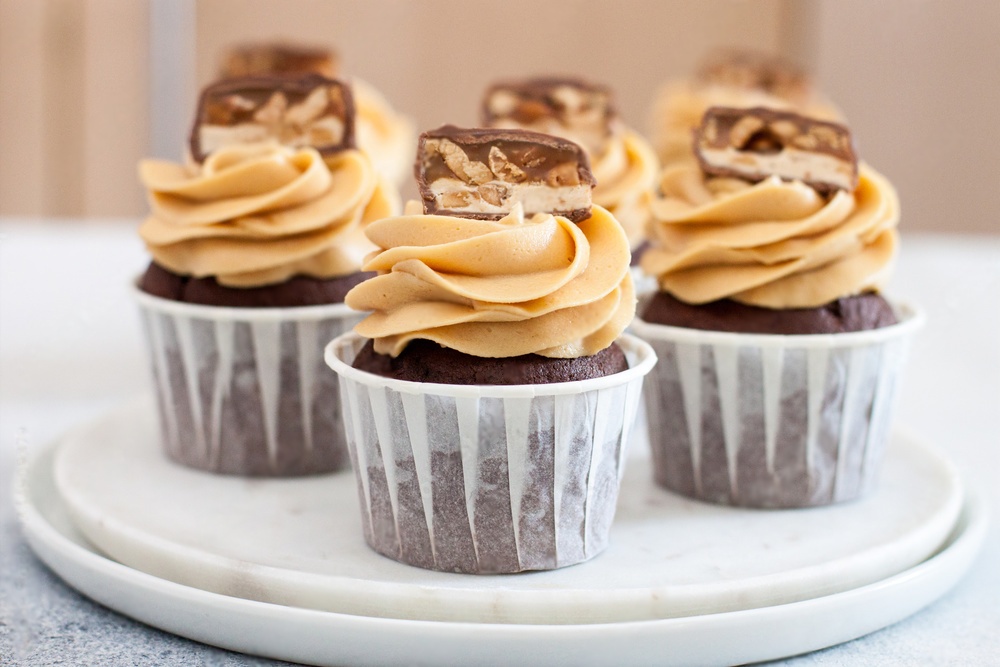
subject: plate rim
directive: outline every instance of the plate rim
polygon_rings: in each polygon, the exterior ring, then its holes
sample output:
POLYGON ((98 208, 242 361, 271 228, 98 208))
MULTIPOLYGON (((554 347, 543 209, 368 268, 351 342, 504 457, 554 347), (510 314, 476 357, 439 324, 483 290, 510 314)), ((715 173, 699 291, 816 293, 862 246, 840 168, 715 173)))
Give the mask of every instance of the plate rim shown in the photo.
MULTIPOLYGON (((519 656, 531 663, 541 649, 558 664, 621 664, 621 650, 640 649, 629 662, 655 661, 659 664, 716 664, 720 662, 750 662, 787 657, 848 641, 895 623, 935 601, 954 586, 970 568, 984 541, 990 514, 982 493, 962 477, 965 492, 958 522, 942 548, 918 565, 879 581, 839 593, 774 606, 694 616, 621 622, 558 625, 478 623, 372 617, 286 606, 218 594, 156 577, 103 556, 96 548, 80 545, 51 522, 37 503, 31 481, 40 475, 54 476, 54 454, 61 443, 119 408, 59 435, 19 464, 15 488, 15 506, 26 540, 34 553, 70 587, 119 613, 174 634, 235 651, 310 664, 456 664, 466 664, 474 650, 481 664, 508 664, 519 656), (221 623, 192 623, 163 614, 159 604, 136 607, 127 598, 144 589, 173 604, 194 605, 199 613, 191 617, 218 614, 230 625, 223 629, 221 623), (869 619, 858 615, 839 625, 812 627, 812 634, 788 632, 787 621, 803 621, 844 607, 867 608, 869 619), (763 641, 761 629, 781 624, 783 642, 763 641), (870 601, 888 597, 891 601, 875 614, 870 601), (318 629, 331 632, 311 641, 303 634, 318 629), (402 641, 403 647, 383 640, 389 636, 402 641), (258 630, 271 627, 271 636, 258 630), (725 634, 733 641, 719 641, 725 634)), ((45 499, 58 504, 69 515, 61 497, 45 499)))
MULTIPOLYGON (((132 520, 122 520, 65 476, 85 480, 88 463, 105 456, 127 458, 131 468, 153 471, 146 454, 154 452, 145 430, 152 427, 153 406, 137 400, 65 436, 52 454, 55 491, 76 530, 96 551, 131 568, 181 584, 228 596, 350 615, 449 622, 474 617, 476 623, 574 625, 680 618, 776 605, 833 594, 878 581, 914 566, 942 548, 955 526, 963 504, 964 484, 954 464, 936 449, 899 431, 893 437, 900 464, 916 461, 920 468, 932 466, 949 493, 917 523, 892 538, 829 558, 729 579, 669 583, 645 578, 619 586, 592 585, 595 579, 582 573, 555 583, 531 584, 525 579, 501 581, 496 577, 459 576, 448 583, 399 572, 388 580, 359 572, 317 572, 254 559, 252 555, 201 548, 190 540, 175 541, 132 520), (229 587, 235 558, 253 567, 254 585, 246 589, 229 587), (133 459, 129 453, 141 445, 143 456, 133 459), (129 433, 124 441, 119 434, 122 428, 129 433), (274 593, 254 593, 262 588, 274 593)), ((338 488, 348 485, 353 499, 355 477, 349 473, 337 480, 338 488)), ((696 502, 701 507, 713 509, 713 505, 696 502)))

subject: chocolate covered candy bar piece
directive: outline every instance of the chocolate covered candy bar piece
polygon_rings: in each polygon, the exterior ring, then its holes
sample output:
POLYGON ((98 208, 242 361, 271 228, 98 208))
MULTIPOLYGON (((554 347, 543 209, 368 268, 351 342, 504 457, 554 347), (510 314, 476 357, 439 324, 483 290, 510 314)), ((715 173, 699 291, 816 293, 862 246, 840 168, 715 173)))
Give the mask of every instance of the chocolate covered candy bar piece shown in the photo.
POLYGON ((606 87, 576 79, 562 78, 536 78, 519 81, 495 83, 485 92, 482 109, 483 124, 488 127, 519 128, 556 135, 579 143, 592 155, 600 155, 608 140, 618 128, 617 116, 611 91, 606 87))
POLYGON ((419 139, 415 174, 422 198, 425 213, 457 216, 497 221, 507 215, 518 202, 523 206, 525 214, 552 213, 579 222, 590 217, 591 191, 596 183, 585 152, 577 144, 558 137, 524 130, 500 129, 462 129, 448 125, 422 134, 419 139))
POLYGON ((839 189, 852 191, 857 187, 858 163, 850 132, 847 127, 836 123, 817 120, 791 112, 758 107, 746 108, 712 107, 705 112, 700 127, 696 130, 694 142, 695 153, 703 171, 710 175, 735 177, 756 183, 774 174, 786 180, 800 180, 823 194, 839 189))
POLYGON ((812 81, 808 74, 786 60, 764 53, 738 50, 717 52, 703 63, 697 74, 698 79, 704 83, 761 91, 792 102, 804 102, 812 93, 812 81))
POLYGON ((295 73, 315 73, 332 78, 336 76, 339 66, 337 55, 330 49, 290 43, 249 43, 234 47, 225 56, 220 71, 220 78, 235 78, 295 73))
POLYGON ((306 74, 222 80, 206 88, 202 93, 190 139, 191 156, 200 163, 212 152, 226 146, 273 140, 291 148, 310 146, 327 155, 355 146, 354 129, 354 104, 349 86, 344 82, 314 74, 306 74))

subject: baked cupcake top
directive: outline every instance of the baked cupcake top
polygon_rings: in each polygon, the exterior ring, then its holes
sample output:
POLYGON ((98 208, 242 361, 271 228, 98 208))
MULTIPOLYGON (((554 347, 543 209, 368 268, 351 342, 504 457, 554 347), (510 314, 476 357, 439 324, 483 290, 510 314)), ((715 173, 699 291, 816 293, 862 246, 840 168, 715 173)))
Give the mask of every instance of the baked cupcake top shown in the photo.
MULTIPOLYGON (((356 77, 350 77, 356 115, 356 135, 358 147, 370 158, 377 172, 395 184, 399 184, 405 177, 413 158, 413 148, 416 132, 412 120, 397 111, 375 87, 356 77)), ((328 47, 287 42, 258 42, 235 46, 225 54, 220 66, 220 78, 314 73, 333 78, 341 75, 341 64, 337 52, 328 47)))
MULTIPOLYGON (((492 189, 522 187, 524 193, 537 193, 539 188, 575 187, 574 196, 591 189, 576 176, 570 179, 577 186, 545 185, 545 174, 578 174, 587 157, 572 143, 544 136, 529 155, 537 171, 526 175, 515 162, 499 160, 540 136, 533 133, 514 130, 461 130, 449 126, 421 135, 417 172, 424 192, 438 192, 438 202, 410 203, 404 215, 376 221, 365 232, 378 249, 362 268, 380 274, 354 288, 344 300, 352 308, 374 311, 355 328, 360 335, 374 339, 375 352, 396 357, 413 339, 425 339, 477 357, 512 357, 531 353, 556 358, 590 356, 608 347, 621 333, 634 315, 635 297, 628 268, 630 256, 627 238, 615 218, 604 209, 587 201, 585 212, 576 224, 567 217, 542 210, 526 215, 525 208, 545 198, 508 197, 492 211, 472 217, 439 205, 452 192, 440 184, 443 180, 492 189), (445 151, 466 177, 445 178, 426 166, 434 161, 424 153, 445 151), (487 172, 492 180, 478 184, 466 182, 470 173, 486 179, 487 172), (493 165, 471 158, 481 153, 494 156, 493 165), (558 150, 575 147, 572 162, 558 150)), ((566 205, 572 212, 585 211, 577 199, 566 205)))
POLYGON ((899 203, 894 187, 883 176, 863 163, 854 167, 856 187, 849 177, 851 168, 841 170, 841 187, 817 177, 831 159, 846 163, 853 159, 853 147, 841 145, 847 129, 791 113, 757 110, 716 109, 706 113, 701 136, 713 118, 736 110, 738 118, 752 118, 756 132, 735 140, 744 144, 726 159, 731 169, 719 168, 714 176, 702 170, 713 155, 704 142, 699 153, 703 164, 689 161, 664 168, 660 181, 661 196, 653 203, 652 245, 641 261, 642 270, 658 279, 660 289, 689 304, 702 304, 724 299, 772 309, 815 308, 840 298, 880 289, 890 273, 896 252, 899 203), (834 157, 823 142, 831 136, 831 127, 841 128, 830 145, 851 149, 834 157), (746 170, 748 160, 756 166, 746 170))
POLYGON ((206 89, 192 136, 194 157, 204 157, 204 162, 184 164, 148 159, 140 163, 140 179, 149 192, 151 212, 139 232, 156 263, 181 276, 215 277, 220 285, 234 287, 254 287, 279 283, 297 275, 327 278, 357 273, 365 256, 373 247, 363 234, 363 224, 399 211, 398 194, 377 174, 369 159, 352 146, 350 95, 337 97, 349 104, 327 105, 324 101, 335 97, 331 91, 345 88, 342 83, 316 76, 306 79, 250 79, 252 92, 243 97, 230 83, 206 89), (240 112, 227 115, 212 107, 212 100, 221 101, 240 112), (297 96, 288 92, 288 85, 302 93, 297 96))
POLYGON ((645 140, 621 121, 614 103, 613 93, 608 87, 572 78, 540 77, 530 79, 494 83, 485 93, 482 105, 482 121, 485 127, 520 128, 566 138, 577 143, 587 151, 597 184, 592 194, 594 203, 610 210, 624 227, 633 248, 644 240, 644 228, 649 216, 649 205, 658 164, 654 151, 645 140))
POLYGON ((701 65, 693 78, 668 83, 659 91, 654 106, 652 122, 653 140, 657 154, 664 165, 693 158, 691 147, 691 133, 700 123, 704 112, 712 106, 735 107, 763 107, 791 110, 816 118, 834 121, 842 119, 842 115, 817 88, 809 75, 788 61, 762 53, 743 51, 720 51, 709 56, 701 65))

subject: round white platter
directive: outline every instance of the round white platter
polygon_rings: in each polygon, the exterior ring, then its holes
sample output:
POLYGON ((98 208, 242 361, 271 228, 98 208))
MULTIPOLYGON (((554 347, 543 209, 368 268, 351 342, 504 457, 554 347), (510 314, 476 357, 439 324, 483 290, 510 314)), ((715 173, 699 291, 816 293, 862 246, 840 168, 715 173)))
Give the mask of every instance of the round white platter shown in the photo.
POLYGON ((982 540, 986 522, 980 500, 966 492, 946 458, 910 437, 895 435, 879 492, 863 502, 818 510, 767 512, 721 508, 683 500, 648 484, 641 457, 630 461, 611 549, 592 562, 556 572, 498 577, 475 577, 427 572, 403 566, 368 551, 361 540, 351 474, 292 481, 226 479, 177 468, 158 456, 151 405, 140 401, 63 437, 35 458, 23 475, 21 502, 26 536, 38 555, 72 586, 101 603, 144 622, 187 637, 239 651, 312 664, 730 664, 788 656, 852 639, 901 619, 941 596, 966 572, 982 540), (78 532, 54 478, 57 469, 81 527, 132 568, 105 557, 78 532), (869 534, 862 544, 838 551, 847 536, 829 540, 829 532, 869 534), (788 551, 808 542, 810 557, 789 570, 788 551), (642 614, 664 613, 663 617, 637 621, 627 602, 638 602, 642 614), (701 565, 682 565, 690 548, 701 565), (202 523, 225 535, 207 539, 202 523), (851 521, 835 515, 857 510, 851 521), (198 488, 206 483, 217 489, 210 494, 198 488), (98 469, 118 470, 102 477, 98 469))

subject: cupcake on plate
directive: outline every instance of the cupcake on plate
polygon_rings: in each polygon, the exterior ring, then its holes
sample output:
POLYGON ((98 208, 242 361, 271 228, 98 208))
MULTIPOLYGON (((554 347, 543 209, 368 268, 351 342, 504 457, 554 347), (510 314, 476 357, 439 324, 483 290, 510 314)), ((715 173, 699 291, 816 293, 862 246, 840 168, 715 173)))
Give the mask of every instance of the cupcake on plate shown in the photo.
MULTIPOLYGON (((413 159, 412 149, 416 132, 412 120, 395 110, 384 96, 375 87, 356 77, 350 77, 356 113, 355 129, 358 148, 367 155, 379 173, 398 186, 405 178, 413 159)), ((341 65, 337 53, 329 48, 290 42, 259 42, 235 46, 226 53, 219 68, 219 78, 315 73, 331 78, 340 76, 341 65)))
POLYGON ((721 50, 710 55, 701 65, 693 78, 667 83, 657 94, 651 120, 653 146, 663 165, 695 159, 691 147, 692 132, 698 127, 705 111, 712 106, 743 107, 759 106, 797 111, 812 117, 834 121, 842 120, 841 114, 818 89, 809 74, 786 60, 769 54, 742 50, 721 50))
POLYGON ((137 283, 136 293, 148 335, 165 450, 174 461, 203 470, 240 475, 299 475, 333 471, 348 464, 335 378, 325 370, 321 351, 328 340, 353 326, 361 317, 341 302, 348 290, 370 275, 359 271, 364 257, 373 247, 362 231, 367 222, 399 212, 398 195, 376 172, 367 157, 353 147, 353 103, 347 84, 315 75, 225 80, 204 89, 191 136, 189 165, 148 159, 140 163, 140 178, 148 190, 151 212, 139 232, 154 260, 137 283))
POLYGON ((612 92, 608 87, 570 78, 541 77, 522 80, 494 83, 485 93, 482 105, 482 122, 485 127, 517 128, 559 136, 579 144, 588 154, 596 184, 592 194, 593 202, 609 211, 625 228, 635 260, 645 241, 645 228, 650 216, 649 210, 658 163, 652 148, 639 134, 624 125, 617 112, 612 92))
POLYGON ((613 215, 590 201, 593 182, 585 153, 569 140, 521 130, 464 129, 446 126, 420 136, 416 171, 424 206, 413 201, 403 216, 377 221, 366 232, 379 249, 363 267, 379 273, 347 294, 347 305, 373 313, 327 348, 327 361, 340 376, 349 445, 358 481, 365 537, 371 547, 387 557, 424 568, 471 573, 503 573, 556 568, 586 561, 606 548, 627 445, 644 376, 656 360, 649 345, 622 333, 635 312, 627 238, 613 215))
POLYGON ((647 382, 646 394, 655 477, 662 486, 688 496, 714 502, 759 507, 797 507, 828 504, 860 497, 874 485, 892 417, 893 396, 909 337, 922 319, 911 307, 891 304, 879 294, 896 256, 899 205, 894 188, 882 175, 857 160, 847 127, 780 110, 713 107, 706 112, 695 139, 696 161, 665 167, 660 184, 662 195, 654 204, 653 246, 643 258, 642 269, 656 278, 661 289, 644 302, 632 330, 653 345, 661 361, 647 382))

